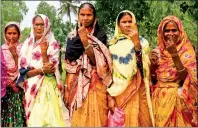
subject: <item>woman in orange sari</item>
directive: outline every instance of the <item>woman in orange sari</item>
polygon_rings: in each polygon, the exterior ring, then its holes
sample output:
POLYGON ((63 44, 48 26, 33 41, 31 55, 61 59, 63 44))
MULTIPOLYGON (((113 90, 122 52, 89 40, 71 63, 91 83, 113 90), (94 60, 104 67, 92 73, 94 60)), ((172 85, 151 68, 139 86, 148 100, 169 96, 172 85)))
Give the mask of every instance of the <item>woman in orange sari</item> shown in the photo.
POLYGON ((71 121, 71 126, 82 126, 80 127, 87 126, 98 127, 107 126, 107 116, 108 112, 107 101, 107 93, 106 88, 110 85, 112 81, 111 74, 111 65, 112 63, 109 51, 105 45, 107 41, 107 37, 105 33, 101 29, 97 23, 95 9, 93 5, 89 3, 84 3, 79 7, 78 20, 78 25, 74 31, 70 33, 67 43, 66 56, 65 55, 66 63, 66 70, 67 74, 66 79, 66 84, 64 100, 66 106, 69 110, 70 117, 71 121))
POLYGON ((197 97, 197 80, 196 73, 197 75, 196 64, 196 55, 194 50, 188 38, 186 33, 183 28, 181 21, 175 16, 166 16, 161 22, 158 28, 158 46, 152 51, 150 56, 151 64, 151 76, 152 78, 154 91, 152 95, 152 101, 154 112, 155 122, 155 126, 165 127, 169 126, 173 127, 182 126, 193 126, 197 125, 197 115, 196 111, 197 97))

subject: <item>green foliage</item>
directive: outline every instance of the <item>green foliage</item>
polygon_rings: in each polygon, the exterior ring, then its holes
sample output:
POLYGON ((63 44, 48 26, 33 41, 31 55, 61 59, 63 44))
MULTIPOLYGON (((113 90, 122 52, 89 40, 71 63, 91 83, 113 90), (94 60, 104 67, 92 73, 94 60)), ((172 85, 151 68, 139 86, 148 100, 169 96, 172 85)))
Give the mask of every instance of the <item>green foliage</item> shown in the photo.
POLYGON ((147 9, 148 11, 148 4, 143 0, 136 1, 122 0, 105 0, 107 1, 96 0, 96 4, 95 4, 97 16, 98 16, 99 24, 106 30, 107 34, 111 37, 112 36, 114 32, 115 22, 117 15, 123 10, 129 10, 133 12, 136 17, 137 21, 138 22, 143 20, 143 17, 148 14, 147 9))
POLYGON ((194 28, 197 28, 198 15, 196 15, 198 11, 198 2, 193 0, 189 1, 178 1, 174 0, 162 1, 156 1, 152 0, 148 1, 140 0, 141 1, 136 1, 122 0, 124 1, 116 0, 110 0, 106 1, 96 0, 96 5, 95 3, 96 10, 100 25, 102 25, 104 29, 105 29, 107 33, 109 38, 112 38, 113 32, 114 34, 115 25, 115 21, 117 16, 119 12, 126 9, 132 11, 136 17, 139 31, 140 35, 147 39, 150 43, 151 49, 157 46, 157 32, 158 26, 161 20, 165 17, 169 15, 174 15, 180 19, 181 19, 185 30, 187 33, 193 45, 197 45, 197 36, 198 30, 194 28))
POLYGON ((31 28, 29 28, 25 27, 22 32, 21 40, 22 44, 29 35, 31 30, 31 28))
MULTIPOLYGON (((6 24, 11 21, 15 21, 21 23, 22 19, 23 21, 23 16, 26 15, 27 11, 28 13, 28 9, 26 5, 25 6, 25 2, 21 1, 1 1, 1 27, 3 31, 4 29, 3 29, 6 24)), ((4 42, 3 37, 3 32, 2 30, 1 33, 1 40, 2 44, 4 42)))
POLYGON ((65 44, 64 45, 67 36, 71 30, 71 29, 75 27, 74 26, 72 23, 68 22, 63 22, 62 18, 61 17, 56 15, 56 10, 54 6, 50 6, 47 2, 41 1, 37 7, 37 9, 35 13, 36 14, 41 13, 39 14, 44 14, 49 17, 51 24, 51 28, 57 41, 62 45, 60 46, 64 46, 65 44))
POLYGON ((79 3, 79 1, 77 0, 73 0, 75 1, 70 0, 64 1, 66 0, 60 0, 60 4, 61 4, 60 8, 58 10, 61 17, 62 17, 66 14, 69 18, 69 22, 71 22, 71 12, 74 12, 72 13, 77 14, 77 12, 78 6, 74 5, 74 3, 79 3))
POLYGON ((47 2, 43 1, 41 1, 37 7, 37 9, 35 13, 36 14, 43 14, 47 16, 49 17, 47 18, 49 18, 51 23, 51 27, 54 28, 54 25, 56 21, 55 22, 56 18, 56 8, 54 6, 50 6, 47 2))

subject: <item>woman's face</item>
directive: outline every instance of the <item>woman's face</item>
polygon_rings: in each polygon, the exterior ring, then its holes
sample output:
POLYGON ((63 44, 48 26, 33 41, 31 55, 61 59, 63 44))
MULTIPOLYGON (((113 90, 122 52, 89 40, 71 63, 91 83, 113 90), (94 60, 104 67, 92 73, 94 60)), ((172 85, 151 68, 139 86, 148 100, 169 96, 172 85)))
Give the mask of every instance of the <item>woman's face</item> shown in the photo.
POLYGON ((44 31, 44 22, 42 18, 40 17, 36 17, 34 21, 33 27, 34 31, 35 38, 36 40, 40 39, 43 35, 44 31))
POLYGON ((171 39, 172 38, 175 44, 176 43, 177 43, 179 36, 180 33, 177 25, 175 24, 177 23, 170 21, 172 22, 168 22, 165 26, 164 29, 164 33, 163 33, 165 41, 167 41, 171 39))
POLYGON ((128 34, 130 29, 132 26, 132 19, 131 15, 127 14, 128 15, 124 15, 120 20, 119 23, 119 27, 122 33, 126 35, 128 34))
POLYGON ((19 37, 19 34, 16 28, 17 27, 8 27, 5 33, 5 35, 6 39, 9 43, 14 44, 18 41, 19 37))
POLYGON ((92 9, 87 6, 84 6, 84 7, 80 9, 79 14, 79 21, 82 26, 83 22, 85 27, 89 27, 94 21, 94 14, 92 9))

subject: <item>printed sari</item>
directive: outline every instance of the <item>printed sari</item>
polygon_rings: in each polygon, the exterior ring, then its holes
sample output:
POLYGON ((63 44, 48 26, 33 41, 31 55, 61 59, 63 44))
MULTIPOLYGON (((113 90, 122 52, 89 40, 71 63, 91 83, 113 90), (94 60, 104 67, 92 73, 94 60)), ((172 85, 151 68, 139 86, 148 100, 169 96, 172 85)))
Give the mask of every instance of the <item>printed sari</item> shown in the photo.
MULTIPOLYGON (((19 59, 19 65, 20 75, 18 79, 19 86, 22 82, 22 87, 24 88, 25 94, 24 104, 25 108, 27 125, 29 127, 35 126, 44 127, 54 127, 56 126, 63 127, 64 125, 62 113, 61 97, 61 93, 58 87, 60 87, 62 83, 61 82, 61 78, 58 66, 59 62, 59 56, 60 48, 59 44, 55 39, 53 34, 50 29, 50 23, 48 17, 42 14, 38 14, 43 19, 44 23, 44 33, 42 38, 37 41, 35 41, 33 29, 33 24, 30 35, 25 41, 21 51, 21 55, 19 59), (53 63, 55 66, 55 71, 54 75, 48 76, 50 75, 44 75, 40 74, 29 78, 26 77, 26 73, 31 69, 38 69, 42 67, 43 65, 43 61, 41 53, 40 45, 39 45, 42 39, 43 38, 45 38, 49 44, 47 51, 48 59, 49 57, 49 62, 53 63)), ((34 19, 34 17, 32 21, 33 23, 34 19)))
MULTIPOLYGON (((16 86, 16 81, 18 74, 19 73, 18 68, 11 53, 9 49, 8 42, 4 34, 5 45, 4 43, 2 46, 2 55, 4 58, 4 60, 1 60, 3 65, 0 66, 5 66, 6 70, 6 72, 2 72, 2 77, 4 80, 5 85, 6 83, 6 92, 5 96, 1 99, 1 126, 4 127, 24 127, 26 126, 25 117, 25 112, 23 103, 24 93, 22 89, 17 87, 16 86)), ((19 37, 18 41, 14 44, 16 47, 17 54, 19 55, 22 45, 19 41, 20 37, 19 37)), ((15 22, 9 22, 5 27, 5 28, 10 25, 13 24, 17 26, 20 31, 20 29, 19 24, 15 22)))
MULTIPOLYGON (((117 17, 116 23, 115 36, 110 42, 109 50, 110 50, 113 60, 113 82, 110 88, 107 89, 108 93, 115 98, 118 108, 122 107, 120 106, 124 106, 122 109, 124 110, 125 116, 126 117, 125 122, 125 126, 128 127, 149 126, 153 126, 154 125, 154 121, 151 102, 149 84, 149 67, 150 63, 148 55, 149 55, 149 45, 147 40, 141 37, 138 39, 140 39, 140 43, 142 47, 142 55, 143 73, 143 77, 141 74, 140 70, 137 66, 137 63, 136 54, 134 50, 134 45, 131 39, 126 35, 122 34, 118 25, 118 19, 117 17)), ((133 13, 127 10, 123 11, 119 13, 126 12, 127 12, 131 14, 132 18, 132 23, 136 23, 136 21, 135 17, 133 13)))
POLYGON ((158 62, 159 67, 156 71, 158 83, 153 86, 154 90, 152 97, 155 121, 156 122, 155 126, 165 127, 172 126, 170 127, 187 126, 193 126, 193 121, 196 122, 197 120, 197 109, 195 105, 197 104, 197 83, 196 56, 195 52, 183 28, 182 24, 180 20, 174 16, 166 16, 161 22, 158 28, 158 47, 154 50, 158 50, 160 54, 158 62), (181 96, 178 95, 178 89, 180 80, 178 78, 178 72, 175 67, 174 63, 171 56, 165 48, 163 33, 164 26, 170 21, 174 21, 177 25, 180 31, 180 35, 177 43, 176 44, 177 51, 181 61, 183 65, 187 71, 187 75, 182 86, 181 96))
MULTIPOLYGON (((71 126, 85 126, 98 127, 107 126, 108 107, 107 106, 107 90, 106 92, 107 87, 111 84, 112 80, 111 75, 111 66, 112 62, 111 60, 109 51, 105 45, 95 36, 93 34, 94 29, 92 29, 92 34, 88 35, 88 41, 93 47, 94 54, 96 62, 96 66, 91 65, 88 57, 86 53, 84 51, 83 53, 78 59, 74 61, 70 61, 66 58, 66 68, 67 74, 66 83, 68 87, 69 91, 69 109, 71 124, 71 126)), ((73 40, 76 40, 77 37, 73 37, 72 41, 73 40)), ((72 34, 72 35, 76 35, 77 34, 72 34)), ((76 31, 72 32, 76 33, 76 31)))

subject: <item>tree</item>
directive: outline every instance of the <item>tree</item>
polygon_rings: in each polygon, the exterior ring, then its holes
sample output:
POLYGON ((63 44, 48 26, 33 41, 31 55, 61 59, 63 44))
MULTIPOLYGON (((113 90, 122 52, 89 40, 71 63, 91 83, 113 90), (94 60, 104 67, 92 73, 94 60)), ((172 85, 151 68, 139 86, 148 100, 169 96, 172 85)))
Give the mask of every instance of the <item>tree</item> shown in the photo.
POLYGON ((117 16, 119 12, 126 9, 132 11, 136 17, 137 22, 140 35, 147 39, 148 40, 151 47, 151 49, 157 46, 157 32, 158 26, 161 20, 165 17, 169 15, 174 15, 180 19, 181 19, 185 30, 187 33, 193 45, 196 45, 197 41, 197 36, 198 30, 196 29, 197 25, 197 6, 198 2, 192 1, 177 1, 173 0, 163 1, 156 1, 152 0, 148 1, 140 0, 141 1, 136 1, 122 0, 124 1, 116 0, 110 0, 106 1, 96 0, 96 4, 95 4, 97 15, 99 19, 99 23, 103 26, 107 33, 109 38, 111 39, 113 35, 115 27, 115 21, 117 16), (185 9, 185 6, 187 6, 187 9, 185 9), (194 8, 196 11, 192 11, 194 8))
POLYGON ((54 25, 56 21, 56 8, 54 6, 50 6, 47 2, 43 1, 41 1, 37 7, 37 9, 35 13, 36 14, 43 14, 47 16, 48 16, 48 18, 50 19, 52 30, 54 27, 54 25))
POLYGON ((41 1, 37 7, 37 9, 35 13, 36 14, 44 14, 49 17, 51 23, 51 27, 53 32, 56 39, 61 45, 62 46, 66 45, 64 44, 68 34, 74 26, 72 23, 68 22, 63 22, 62 18, 61 17, 56 15, 56 10, 54 6, 50 6, 47 2, 41 1))
POLYGON ((72 13, 77 14, 78 5, 77 7, 74 3, 79 3, 79 1, 77 0, 74 1, 70 0, 60 0, 61 7, 59 9, 59 13, 62 18, 65 14, 69 17, 69 21, 71 24, 71 13, 74 12, 72 13))
POLYGON ((31 28, 25 27, 22 32, 21 42, 24 42, 29 35, 31 30, 31 28))
MULTIPOLYGON (((4 28, 7 23, 11 21, 15 21, 21 23, 23 19, 24 15, 26 15, 26 14, 28 11, 28 9, 25 3, 26 2, 20 1, 1 1, 1 28, 3 28, 4 28)), ((3 43, 4 41, 3 36, 3 32, 5 31, 1 31, 1 42, 3 43)), ((1 29, 3 30, 5 29, 1 29)))
POLYGON ((116 18, 120 11, 121 12, 123 10, 129 10, 133 12, 136 17, 137 23, 138 23, 144 19, 144 18, 148 13, 148 4, 143 0, 136 1, 122 0, 105 0, 107 1, 96 0, 95 7, 96 7, 96 11, 100 25, 104 25, 102 27, 104 28, 109 36, 109 38, 111 38, 114 32, 116 18))

